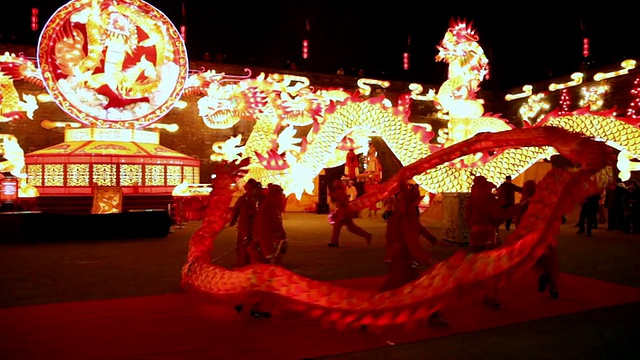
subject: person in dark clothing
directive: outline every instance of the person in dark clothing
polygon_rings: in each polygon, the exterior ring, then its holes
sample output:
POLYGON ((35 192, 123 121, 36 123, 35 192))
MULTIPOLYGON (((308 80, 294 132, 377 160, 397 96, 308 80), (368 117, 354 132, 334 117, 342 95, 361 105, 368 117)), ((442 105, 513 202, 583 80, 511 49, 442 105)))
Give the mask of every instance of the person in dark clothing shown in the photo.
POLYGON ((578 223, 579 229, 577 233, 580 234, 585 233, 586 229, 586 236, 591 236, 592 229, 596 227, 597 221, 597 217, 599 200, 600 194, 596 194, 590 196, 586 198, 581 207, 579 219, 578 223))
POLYGON ((621 179, 617 177, 616 181, 607 188, 605 194, 605 206, 607 210, 608 231, 619 230, 622 228, 624 217, 624 199, 627 191, 621 179))
POLYGON ((630 180, 626 193, 623 200, 623 214, 624 218, 622 230, 629 233, 640 233, 640 190, 638 184, 635 180, 630 180))
MULTIPOLYGON (((516 192, 520 193, 522 190, 522 188, 512 183, 512 176, 506 176, 505 181, 498 187, 497 192, 498 199, 502 207, 506 209, 515 205, 515 194, 516 192)), ((505 222, 505 228, 508 232, 513 221, 512 217, 508 217, 505 222)))

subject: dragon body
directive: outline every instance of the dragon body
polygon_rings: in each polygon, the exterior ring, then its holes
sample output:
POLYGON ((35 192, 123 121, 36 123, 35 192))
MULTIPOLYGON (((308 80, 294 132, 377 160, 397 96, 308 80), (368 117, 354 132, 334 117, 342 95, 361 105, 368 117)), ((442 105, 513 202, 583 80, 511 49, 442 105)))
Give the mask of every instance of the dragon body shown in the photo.
POLYGON ((521 224, 507 239, 507 245, 501 248, 480 253, 469 253, 461 251, 450 258, 437 264, 419 279, 400 288, 385 292, 351 289, 307 278, 275 265, 255 264, 236 270, 230 270, 211 263, 211 253, 216 235, 222 230, 230 215, 229 209, 235 173, 242 165, 235 166, 227 164, 218 173, 211 201, 201 228, 191 237, 187 261, 183 269, 183 284, 186 289, 218 295, 256 292, 269 293, 282 299, 281 305, 342 326, 410 324, 424 319, 434 311, 444 306, 479 298, 484 294, 483 289, 489 284, 501 284, 509 281, 531 268, 558 230, 562 215, 587 195, 601 192, 611 179, 611 167, 615 162, 615 156, 611 147, 578 134, 554 127, 526 128, 497 133, 484 133, 418 160, 406 166, 374 192, 368 193, 349 204, 354 209, 362 209, 396 191, 404 181, 468 154, 504 148, 521 147, 550 147, 580 166, 570 169, 553 169, 540 181, 537 191, 521 224))

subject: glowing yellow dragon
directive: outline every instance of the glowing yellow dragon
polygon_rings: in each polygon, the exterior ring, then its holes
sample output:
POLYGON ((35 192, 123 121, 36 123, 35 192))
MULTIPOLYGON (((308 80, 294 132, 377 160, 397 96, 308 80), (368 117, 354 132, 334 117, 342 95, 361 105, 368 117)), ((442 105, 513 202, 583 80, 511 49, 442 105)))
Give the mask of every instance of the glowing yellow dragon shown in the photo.
MULTIPOLYGON (((247 157, 252 160, 246 178, 254 178, 263 183, 279 183, 287 193, 299 195, 304 191, 311 193, 313 179, 325 168, 340 165, 346 154, 337 150, 347 137, 380 136, 404 166, 435 152, 483 132, 499 132, 514 129, 507 120, 484 112, 481 100, 475 98, 480 83, 488 71, 488 62, 472 27, 462 22, 453 22, 438 48, 439 52, 436 59, 450 63, 449 78, 436 93, 429 96, 440 110, 440 114, 449 121, 443 144, 432 143, 433 133, 410 122, 408 110, 412 98, 410 92, 402 96, 395 107, 382 97, 366 98, 359 93, 351 94, 338 90, 324 92, 310 90, 302 80, 276 74, 267 77, 263 74, 254 79, 244 79, 224 84, 219 73, 215 79, 206 74, 194 75, 208 80, 207 93, 199 102, 210 105, 199 108, 206 124, 214 128, 229 127, 241 119, 253 119, 256 124, 243 147, 239 137, 213 145, 221 153, 216 155, 215 160, 234 160, 247 157), (295 141, 291 139, 293 133, 302 134, 297 140, 301 146, 291 146, 295 141), (215 107, 226 102, 227 108, 215 107)), ((427 191, 433 193, 469 191, 474 175, 482 175, 499 185, 507 175, 516 177, 538 161, 557 153, 549 147, 523 148, 506 148, 490 153, 468 155, 451 163, 443 164, 423 174, 416 175, 413 179, 427 191)), ((640 131, 637 120, 616 117, 610 112, 592 112, 582 109, 561 117, 557 112, 551 112, 534 126, 554 126, 581 133, 607 142, 622 150, 632 158, 640 158, 640 131)))

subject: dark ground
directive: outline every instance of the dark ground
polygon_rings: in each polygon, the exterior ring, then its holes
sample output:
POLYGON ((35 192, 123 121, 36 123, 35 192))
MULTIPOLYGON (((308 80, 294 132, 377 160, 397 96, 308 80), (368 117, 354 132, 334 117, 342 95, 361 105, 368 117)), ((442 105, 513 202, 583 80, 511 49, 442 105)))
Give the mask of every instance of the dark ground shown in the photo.
MULTIPOLYGON (((180 292, 180 270, 186 258, 189 237, 200 226, 200 222, 191 222, 183 229, 177 229, 166 238, 15 244, 0 243, 0 307, 7 307, 164 294, 180 292)), ((326 357, 326 359, 613 359, 640 358, 640 302, 486 330, 355 353, 326 357)), ((384 223, 380 218, 362 218, 355 221, 376 235, 369 248, 362 240, 344 231, 340 248, 328 248, 329 228, 326 215, 298 213, 285 213, 285 224, 290 243, 284 266, 312 279, 325 280, 381 275, 387 270, 382 262, 384 223)), ((576 216, 569 216, 567 224, 562 225, 559 238, 561 270, 567 273, 640 288, 640 236, 597 229, 591 237, 575 234, 576 216)), ((217 240, 213 258, 231 248, 235 241, 235 229, 226 229, 217 240)), ((458 246, 440 243, 433 252, 437 258, 447 258, 458 246)), ((439 225, 423 215, 422 221, 437 235, 442 231, 439 225)), ((218 261, 221 266, 232 266, 235 257, 231 254, 218 261)))

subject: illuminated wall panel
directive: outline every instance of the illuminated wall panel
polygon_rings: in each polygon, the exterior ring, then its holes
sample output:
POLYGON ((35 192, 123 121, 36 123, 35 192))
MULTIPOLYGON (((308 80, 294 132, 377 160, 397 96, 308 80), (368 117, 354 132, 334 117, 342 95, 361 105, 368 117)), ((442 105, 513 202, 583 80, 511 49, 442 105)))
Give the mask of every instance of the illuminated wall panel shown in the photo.
POLYGON ((28 181, 29 184, 33 186, 42 186, 43 182, 42 169, 43 169, 42 165, 36 164, 38 165, 32 165, 27 167, 28 181))
POLYGON ((67 164, 67 186, 90 186, 89 173, 89 164, 67 164))
POLYGON ((188 182, 193 183, 199 183, 199 179, 198 181, 194 181, 193 170, 193 168, 191 167, 185 166, 183 170, 184 172, 183 176, 188 182))
POLYGON ((163 186, 165 183, 165 167, 162 165, 145 165, 146 170, 145 173, 145 186, 163 186))
POLYGON ((93 164, 93 174, 92 179, 96 186, 117 186, 116 175, 116 164, 93 164))
MULTIPOLYGON (((166 170, 167 176, 167 185, 172 186, 176 186, 182 183, 183 178, 182 173, 182 166, 168 165, 166 170)), ((190 181, 190 178, 186 177, 184 178, 190 181)))
POLYGON ((64 186, 64 166, 61 164, 44 164, 44 186, 64 186))
POLYGON ((138 186, 142 185, 142 174, 143 166, 138 164, 120 164, 120 186, 138 186))

